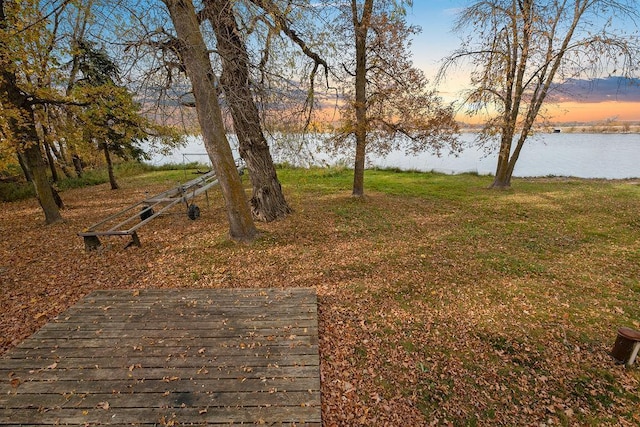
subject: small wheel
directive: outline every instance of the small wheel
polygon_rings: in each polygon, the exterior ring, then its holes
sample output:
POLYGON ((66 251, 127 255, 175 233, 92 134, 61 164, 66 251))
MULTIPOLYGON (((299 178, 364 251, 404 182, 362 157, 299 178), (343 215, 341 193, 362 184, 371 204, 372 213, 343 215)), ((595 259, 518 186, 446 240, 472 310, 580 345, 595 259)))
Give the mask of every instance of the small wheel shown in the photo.
POLYGON ((188 213, 187 211, 188 217, 192 220, 193 220, 197 219, 200 215, 200 209, 197 205, 193 204, 191 204, 188 209, 188 213))
POLYGON ((153 209, 151 207, 147 206, 145 207, 143 207, 140 214, 140 220, 143 221, 147 219, 153 215, 154 213, 153 209))

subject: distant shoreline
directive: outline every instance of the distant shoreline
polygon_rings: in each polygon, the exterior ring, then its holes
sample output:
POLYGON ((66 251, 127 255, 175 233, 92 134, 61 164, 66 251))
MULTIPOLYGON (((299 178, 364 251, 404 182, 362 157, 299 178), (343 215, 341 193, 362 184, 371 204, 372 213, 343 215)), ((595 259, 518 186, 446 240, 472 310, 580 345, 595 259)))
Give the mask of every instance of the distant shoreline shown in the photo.
MULTIPOLYGON (((574 133, 597 134, 640 134, 640 122, 626 123, 616 123, 614 124, 605 123, 601 124, 579 123, 562 123, 554 125, 542 126, 534 128, 535 133, 574 133)), ((482 125, 472 125, 462 123, 460 127, 462 133, 473 133, 478 132, 482 129, 482 125)))

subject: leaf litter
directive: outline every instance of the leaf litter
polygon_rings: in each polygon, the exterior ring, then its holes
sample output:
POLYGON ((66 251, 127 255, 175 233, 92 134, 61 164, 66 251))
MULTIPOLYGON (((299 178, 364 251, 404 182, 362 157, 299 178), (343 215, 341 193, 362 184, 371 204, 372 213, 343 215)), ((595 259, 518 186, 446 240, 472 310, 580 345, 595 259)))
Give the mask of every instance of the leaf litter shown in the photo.
MULTIPOLYGON (((637 366, 627 370, 609 357, 617 326, 639 325, 638 227, 623 229, 640 209, 640 198, 611 202, 610 196, 599 197, 590 184, 570 188, 560 181, 551 181, 542 204, 541 197, 472 195, 465 201, 395 196, 372 192, 364 201, 355 201, 344 194, 322 195, 297 192, 288 195, 295 213, 279 223, 258 224, 263 236, 252 245, 229 243, 221 197, 213 195, 197 221, 189 221, 183 211, 161 217, 139 230, 142 247, 125 249, 126 239, 104 239, 101 250, 86 253, 78 231, 140 198, 144 191, 163 190, 159 183, 140 189, 134 180, 124 182, 123 190, 111 191, 104 185, 65 192, 64 224, 45 227, 35 200, 2 204, 0 211, 1 351, 10 349, 91 291, 99 289, 131 289, 134 296, 144 288, 225 288, 314 287, 319 297, 319 310, 323 424, 327 426, 383 425, 636 425, 640 420, 640 376, 637 366), (611 229, 604 234, 596 221, 607 221, 611 229), (580 206, 588 194, 589 209, 580 206), (589 210, 597 212, 596 219, 588 217, 589 210)), ((108 401, 98 405, 108 411, 108 401)))

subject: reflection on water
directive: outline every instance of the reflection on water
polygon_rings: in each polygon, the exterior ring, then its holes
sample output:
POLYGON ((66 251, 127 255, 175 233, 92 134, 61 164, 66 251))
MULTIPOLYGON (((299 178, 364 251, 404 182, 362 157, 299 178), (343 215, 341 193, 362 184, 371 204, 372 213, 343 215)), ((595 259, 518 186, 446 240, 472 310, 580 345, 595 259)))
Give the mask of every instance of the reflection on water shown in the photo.
MULTIPOLYGON (((590 134, 554 133, 550 134, 537 135, 526 143, 514 170, 514 176, 522 177, 545 176, 569 176, 587 178, 619 179, 640 177, 640 134, 590 134)), ((384 167, 423 171, 433 171, 451 174, 470 172, 486 175, 495 173, 496 153, 486 154, 484 149, 473 145, 474 134, 463 134, 461 138, 466 148, 457 156, 444 154, 439 157, 431 153, 423 153, 417 156, 408 156, 403 152, 395 151, 383 158, 375 156, 367 156, 367 167, 384 167)), ((343 164, 350 166, 353 158, 351 152, 337 158, 319 150, 318 142, 321 137, 316 136, 314 140, 275 136, 271 144, 271 150, 275 162, 302 166, 343 164)), ((178 163, 207 160, 204 148, 200 137, 192 137, 186 146, 167 155, 154 154, 151 161, 155 164, 178 163)), ((230 142, 235 145, 235 138, 230 138, 230 142)))

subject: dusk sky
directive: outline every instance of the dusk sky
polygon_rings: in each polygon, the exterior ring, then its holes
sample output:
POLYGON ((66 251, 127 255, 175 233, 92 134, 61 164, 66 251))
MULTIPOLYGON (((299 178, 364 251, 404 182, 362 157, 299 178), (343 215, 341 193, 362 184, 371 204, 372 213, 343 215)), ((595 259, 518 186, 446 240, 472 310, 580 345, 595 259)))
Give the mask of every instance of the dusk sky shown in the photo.
MULTIPOLYGON (((640 121, 640 86, 632 86, 620 83, 620 79, 601 79, 592 84, 584 84, 584 82, 572 82, 572 93, 578 94, 577 99, 564 98, 554 107, 554 121, 561 122, 582 121, 586 122, 610 119, 615 117, 620 120, 640 121)), ((469 3, 465 0, 414 0, 414 6, 408 10, 407 19, 409 23, 419 25, 423 32, 413 40, 414 64, 425 72, 430 81, 433 81, 442 59, 459 45, 459 37, 451 31, 458 9, 469 3)), ((451 101, 457 99, 456 92, 468 85, 468 74, 461 70, 449 78, 439 89, 446 100, 451 101)))

